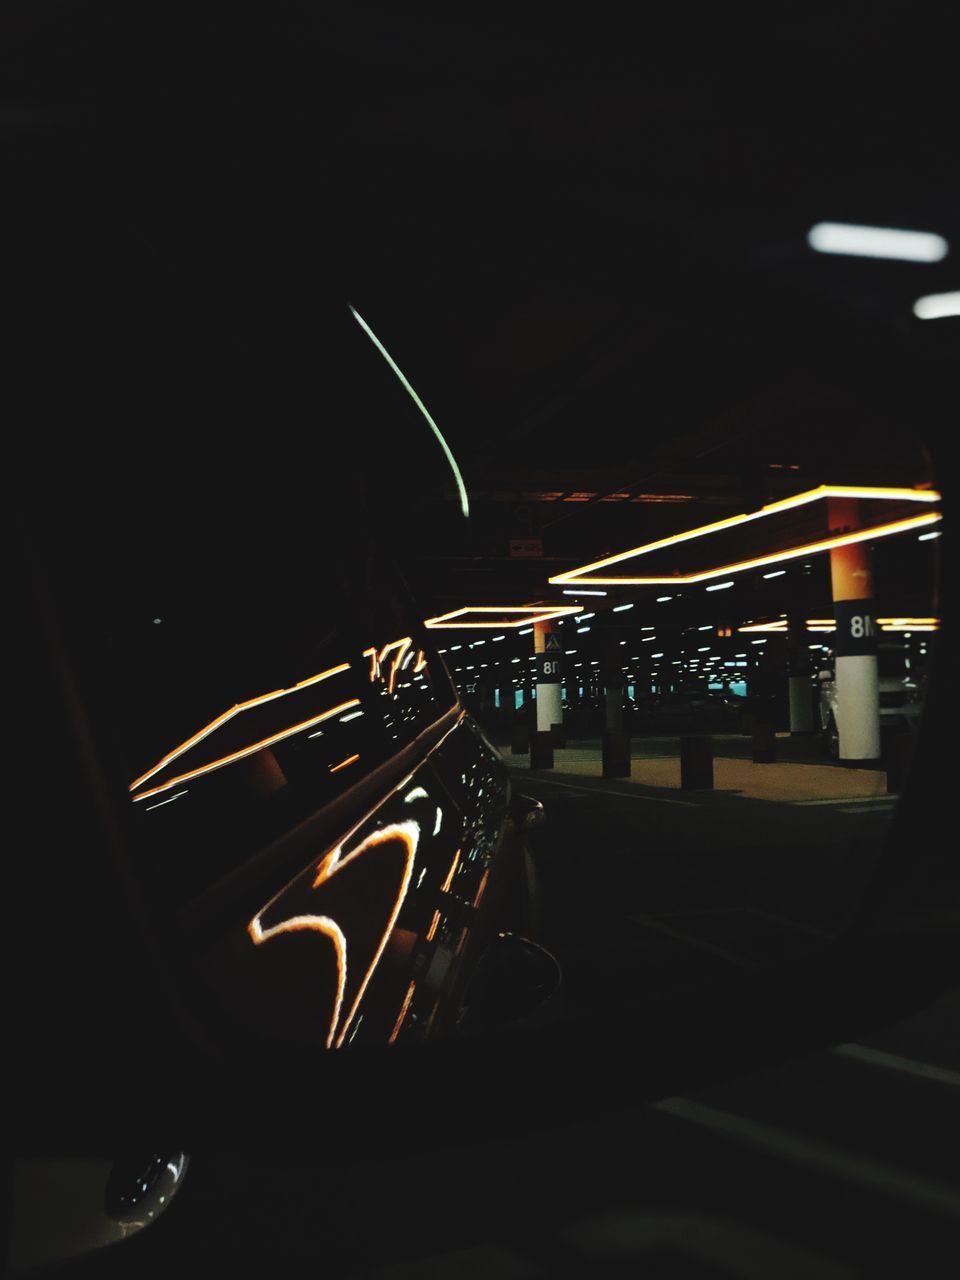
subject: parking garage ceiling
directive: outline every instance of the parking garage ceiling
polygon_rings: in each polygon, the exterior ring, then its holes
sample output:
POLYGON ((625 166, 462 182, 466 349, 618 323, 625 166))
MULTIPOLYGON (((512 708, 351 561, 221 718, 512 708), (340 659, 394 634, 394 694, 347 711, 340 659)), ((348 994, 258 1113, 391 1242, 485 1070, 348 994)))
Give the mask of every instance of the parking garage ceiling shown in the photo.
POLYGON ((758 28, 747 14, 646 11, 636 29, 599 13, 565 20, 539 7, 427 17, 390 5, 350 5, 337 14, 290 2, 243 15, 199 5, 150 17, 137 6, 61 3, 14 8, 5 42, 3 129, 8 139, 47 146, 86 178, 71 189, 79 201, 109 196, 113 215, 140 238, 145 254, 190 288, 205 334, 256 359, 269 349, 320 374, 322 355, 310 347, 310 311, 317 293, 341 291, 361 308, 416 385, 458 457, 473 499, 473 517, 460 527, 430 490, 411 509, 412 574, 431 614, 466 603, 554 598, 545 580, 558 570, 824 482, 910 484, 931 478, 916 439, 913 358, 943 363, 952 320, 925 327, 910 315, 916 296, 957 287, 954 264, 881 263, 811 254, 804 234, 820 218, 933 229, 958 245, 953 87, 942 9, 782 6, 758 28), (541 556, 510 554, 522 538, 541 545, 541 556))

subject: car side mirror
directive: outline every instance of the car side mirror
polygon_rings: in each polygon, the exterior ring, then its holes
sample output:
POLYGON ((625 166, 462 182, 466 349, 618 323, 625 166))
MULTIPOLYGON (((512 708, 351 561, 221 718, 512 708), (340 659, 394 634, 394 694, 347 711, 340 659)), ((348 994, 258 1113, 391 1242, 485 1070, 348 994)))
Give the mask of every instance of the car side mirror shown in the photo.
POLYGON ((513 797, 510 806, 510 816, 516 829, 523 831, 531 830, 541 826, 545 823, 545 811, 541 802, 527 795, 518 794, 513 797))
POLYGON ((464 998, 457 1024, 458 1033, 463 1036, 479 1035, 508 1030, 525 1030, 535 1026, 547 1025, 556 1020, 562 1010, 562 977, 560 965, 552 954, 528 939, 510 933, 500 933, 487 948, 480 960, 464 998))

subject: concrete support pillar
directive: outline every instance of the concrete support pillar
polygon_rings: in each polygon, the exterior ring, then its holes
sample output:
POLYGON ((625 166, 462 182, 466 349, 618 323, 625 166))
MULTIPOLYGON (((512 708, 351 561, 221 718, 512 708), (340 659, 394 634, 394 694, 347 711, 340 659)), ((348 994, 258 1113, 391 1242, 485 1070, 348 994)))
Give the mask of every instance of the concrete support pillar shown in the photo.
POLYGON ((699 734, 683 734, 680 739, 681 789, 712 789, 714 785, 713 746, 713 739, 711 735, 699 734))
POLYGON ((804 734, 814 732, 814 708, 811 687, 811 666, 805 618, 802 614, 791 614, 788 619, 788 671, 789 693, 789 721, 791 734, 804 734))
POLYGON ((604 693, 604 729, 602 735, 602 765, 604 777, 629 777, 631 773, 631 746, 629 733, 624 730, 624 675, 621 669, 621 650, 614 637, 607 635, 604 639, 601 655, 600 671, 604 693))
POLYGON ((602 671, 604 694, 605 730, 618 732, 623 729, 623 699, 624 677, 621 669, 620 649, 612 639, 607 639, 602 652, 602 671))
MULTIPOLYGON (((836 713, 840 760, 852 764, 872 765, 878 762, 881 755, 876 627, 870 554, 864 542, 833 549, 830 553, 832 591, 836 624, 834 647, 837 702, 836 713)), ((834 499, 829 502, 829 522, 832 533, 861 526, 856 499, 834 499)))
POLYGON ((538 732, 549 732, 552 724, 562 724, 562 700, 561 696, 563 651, 560 642, 559 634, 550 621, 534 623, 534 651, 536 655, 536 726, 538 732))
POLYGON ((495 708, 494 701, 494 685, 492 681, 489 677, 481 677, 477 683, 477 687, 480 715, 489 716, 493 713, 495 708))
POLYGON ((605 725, 608 730, 618 731, 623 728, 623 685, 606 685, 605 690, 605 725))

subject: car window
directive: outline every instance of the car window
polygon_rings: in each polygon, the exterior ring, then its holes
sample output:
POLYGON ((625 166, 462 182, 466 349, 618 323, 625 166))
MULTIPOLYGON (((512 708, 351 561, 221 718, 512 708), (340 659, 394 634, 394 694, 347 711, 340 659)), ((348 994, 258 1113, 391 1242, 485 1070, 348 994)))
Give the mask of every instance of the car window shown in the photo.
POLYGON ((428 661, 416 616, 404 606, 396 571, 369 539, 356 539, 325 564, 323 592, 306 589, 297 560, 286 568, 277 562, 276 546, 297 533, 292 525, 268 538, 236 536, 231 553, 212 575, 203 565, 192 568, 177 554, 152 574, 126 579, 114 543, 97 544, 89 529, 82 549, 89 571, 75 575, 63 607, 65 625, 81 647, 103 720, 110 722, 116 757, 147 863, 179 895, 197 890, 342 792, 405 745, 448 710, 455 699, 438 660, 428 661))
MULTIPOLYGON (((191 895, 336 797, 411 742, 455 704, 456 695, 422 625, 394 552, 406 494, 394 499, 395 476, 409 473, 431 444, 423 423, 343 304, 317 325, 325 395, 266 387, 253 376, 220 403, 201 398, 191 369, 170 370, 163 381, 157 355, 134 341, 113 381, 87 356, 71 373, 78 403, 98 401, 104 430, 65 440, 63 466, 43 481, 31 441, 21 443, 28 529, 50 573, 67 643, 78 664, 100 738, 110 752, 110 778, 131 808, 143 861, 175 900, 191 895), (138 423, 137 441, 127 449, 116 426, 138 423)), ((113 324, 103 326, 113 342, 123 343, 113 324)))

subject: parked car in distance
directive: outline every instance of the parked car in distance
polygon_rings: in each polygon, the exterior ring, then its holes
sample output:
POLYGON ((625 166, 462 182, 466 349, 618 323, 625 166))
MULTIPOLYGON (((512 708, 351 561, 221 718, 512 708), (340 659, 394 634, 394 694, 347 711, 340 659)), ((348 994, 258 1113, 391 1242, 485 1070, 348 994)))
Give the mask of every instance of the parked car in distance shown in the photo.
MULTIPOLYGON (((562 704, 564 729, 576 735, 596 737, 608 728, 606 695, 594 693, 566 700, 562 704)), ((632 695, 623 690, 621 704, 622 728, 639 732, 647 720, 652 695, 646 694, 632 695)))
MULTIPOLYGON (((922 715, 924 699, 924 681, 914 677, 904 664, 904 651, 901 645, 887 643, 878 647, 878 673, 880 727, 883 734, 918 730, 922 715)), ((840 712, 833 658, 827 655, 822 662, 817 676, 819 725, 823 749, 826 754, 835 759, 839 756, 839 734, 840 712)))
POLYGON ((644 710, 643 716, 651 730, 659 732, 692 728, 717 731, 722 730, 736 731, 741 725, 742 702, 735 697, 711 690, 690 689, 652 696, 650 703, 644 710))

